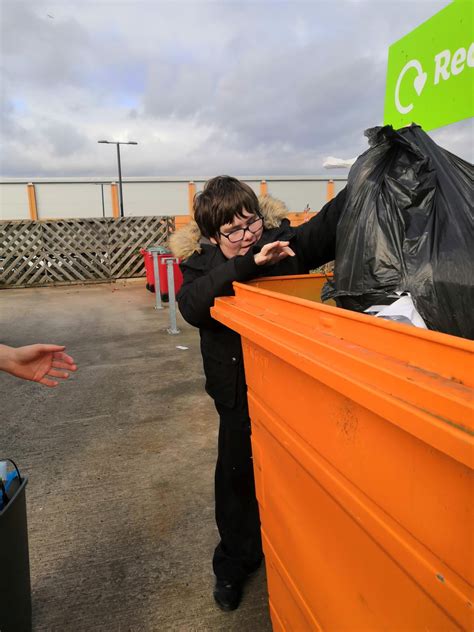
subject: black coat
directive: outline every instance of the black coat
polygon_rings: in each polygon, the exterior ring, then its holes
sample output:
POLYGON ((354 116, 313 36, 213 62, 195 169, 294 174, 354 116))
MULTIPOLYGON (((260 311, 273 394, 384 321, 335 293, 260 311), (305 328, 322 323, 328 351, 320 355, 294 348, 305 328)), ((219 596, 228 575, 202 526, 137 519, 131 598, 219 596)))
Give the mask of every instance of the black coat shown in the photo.
POLYGON ((335 258, 336 236, 337 223, 344 206, 346 194, 344 189, 312 219, 296 228, 291 227, 288 220, 284 218, 279 227, 265 230, 259 242, 243 256, 226 259, 218 247, 210 244, 201 244, 201 252, 193 254, 181 264, 183 283, 177 297, 180 312, 186 321, 199 328, 201 340, 201 350, 206 378, 206 391, 219 404, 232 408, 236 401, 238 383, 246 384, 244 380, 238 380, 239 372, 243 372, 242 350, 240 335, 212 318, 209 312, 216 297, 234 295, 232 283, 236 281, 248 281, 257 277, 305 274, 335 258), (289 241, 296 257, 288 257, 274 265, 256 266, 253 255, 264 245, 277 240, 289 241))

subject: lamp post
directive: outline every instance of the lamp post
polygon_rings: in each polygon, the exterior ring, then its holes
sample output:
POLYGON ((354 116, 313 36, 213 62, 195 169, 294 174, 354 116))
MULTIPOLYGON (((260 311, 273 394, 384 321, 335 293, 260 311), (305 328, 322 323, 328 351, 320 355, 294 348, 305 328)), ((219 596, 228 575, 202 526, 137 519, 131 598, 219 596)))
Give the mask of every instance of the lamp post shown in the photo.
POLYGON ((120 149, 120 145, 138 145, 138 143, 134 141, 129 141, 125 142, 121 141, 117 141, 99 140, 98 143, 101 144, 112 144, 116 145, 117 149, 118 172, 119 178, 119 187, 120 195, 119 193, 120 201, 120 213, 121 217, 124 217, 123 200, 122 179, 121 168, 120 149))

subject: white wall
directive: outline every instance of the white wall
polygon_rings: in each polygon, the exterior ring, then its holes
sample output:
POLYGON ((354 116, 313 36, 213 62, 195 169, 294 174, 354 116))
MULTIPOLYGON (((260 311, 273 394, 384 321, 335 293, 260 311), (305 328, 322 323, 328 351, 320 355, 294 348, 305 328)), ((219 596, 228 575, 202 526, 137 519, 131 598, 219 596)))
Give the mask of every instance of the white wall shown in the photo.
POLYGON ((347 184, 347 180, 345 177, 344 179, 334 180, 334 188, 335 194, 339 193, 346 185, 347 184))
POLYGON ((303 211, 309 203, 311 211, 319 211, 327 200, 327 181, 306 181, 302 182, 296 181, 268 181, 267 186, 269 194, 285 202, 290 211, 295 212, 303 211))
POLYGON ((123 187, 124 209, 125 216, 132 216, 175 215, 188 214, 188 181, 181 182, 124 182, 123 187))
MULTIPOLYGON (((111 180, 101 183, 87 178, 63 179, 34 179, 38 215, 39 219, 83 218, 90 217, 112 217, 111 180), (102 187, 104 192, 104 208, 101 193, 102 187)), ((129 178, 123 181, 124 210, 125 216, 151 216, 156 215, 171 216, 188 214, 188 183, 193 180, 197 191, 201 191, 206 180, 202 178, 191 179, 185 178, 129 178)), ((262 178, 266 180, 268 193, 284 201, 291 212, 303 211, 308 203, 313 211, 320 209, 326 201, 326 195, 328 178, 318 177, 272 176, 267 178, 261 177, 245 177, 241 178, 259 195, 262 178)), ((27 189, 28 180, 11 180, 4 178, 0 180, 0 219, 5 220, 30 219, 27 189)), ((345 186, 346 178, 340 178, 334 181, 336 194, 345 186)))
POLYGON ((0 184, 0 220, 15 219, 30 219, 27 186, 27 182, 20 184, 13 183, 9 184, 0 184))
MULTIPOLYGON (((38 219, 84 218, 91 217, 103 217, 101 189, 100 184, 90 183, 35 183, 38 219)), ((104 209, 106 217, 112 217, 112 210, 110 184, 103 185, 104 193, 104 209)))

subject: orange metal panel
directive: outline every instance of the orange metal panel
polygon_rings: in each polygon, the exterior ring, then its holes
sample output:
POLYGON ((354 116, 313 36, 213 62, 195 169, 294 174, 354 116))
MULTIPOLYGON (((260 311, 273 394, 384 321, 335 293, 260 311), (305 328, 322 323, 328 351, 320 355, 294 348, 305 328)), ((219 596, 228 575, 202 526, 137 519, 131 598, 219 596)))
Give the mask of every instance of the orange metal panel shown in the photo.
POLYGON ((299 213, 288 213, 287 218, 289 219, 291 226, 299 226, 303 221, 302 217, 299 217, 303 214, 299 213))
POLYGON ((185 226, 191 221, 192 217, 189 215, 183 215, 179 216, 175 216, 175 230, 179 230, 185 226))
POLYGON ((116 183, 111 183, 111 190, 112 208, 112 212, 114 219, 118 219, 120 215, 119 210, 119 199, 118 188, 116 183))
POLYGON ((35 189, 35 185, 32 183, 28 183, 27 186, 28 198, 29 208, 30 220, 37 220, 38 218, 37 206, 35 189))
MULTIPOLYGON (((324 275, 317 274, 313 275, 299 275, 275 277, 264 277, 251 282, 251 286, 257 288, 268 290, 272 292, 283 293, 288 296, 293 296, 319 302, 322 289, 326 281, 333 278, 333 274, 324 275)), ((331 300, 326 303, 335 306, 335 302, 331 300)))
POLYGON ((335 191, 334 182, 333 180, 329 180, 327 184, 327 199, 328 201, 332 200, 335 196, 335 191))
POLYGON ((316 215, 316 213, 308 212, 292 212, 287 215, 291 225, 296 227, 306 222, 310 219, 316 215))
POLYGON ((196 187, 195 183, 191 181, 191 182, 188 183, 188 209, 190 216, 193 216, 193 209, 194 199, 196 192, 196 187))
POLYGON ((474 448, 473 431, 474 342, 386 321, 317 303, 324 277, 312 276, 261 279, 250 285, 235 284, 236 296, 217 300, 212 316, 242 334, 252 425, 252 439, 257 495, 260 506, 272 619, 275 630, 471 630, 473 622, 474 526, 472 505, 474 448))

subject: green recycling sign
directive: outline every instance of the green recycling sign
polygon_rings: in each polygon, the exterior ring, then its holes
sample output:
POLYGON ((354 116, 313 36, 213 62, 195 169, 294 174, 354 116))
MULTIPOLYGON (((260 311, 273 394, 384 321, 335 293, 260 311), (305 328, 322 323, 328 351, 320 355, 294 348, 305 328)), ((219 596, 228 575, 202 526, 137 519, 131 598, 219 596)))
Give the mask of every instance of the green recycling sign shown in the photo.
POLYGON ((392 125, 396 128, 415 122, 421 125, 426 131, 474 116, 474 0, 454 0, 447 6, 406 36, 390 46, 389 50, 384 115, 384 123, 392 125))

